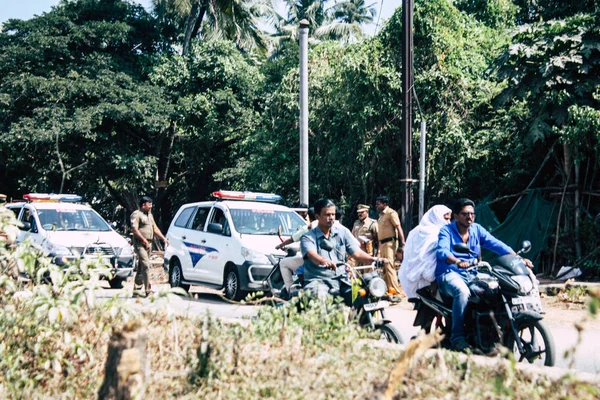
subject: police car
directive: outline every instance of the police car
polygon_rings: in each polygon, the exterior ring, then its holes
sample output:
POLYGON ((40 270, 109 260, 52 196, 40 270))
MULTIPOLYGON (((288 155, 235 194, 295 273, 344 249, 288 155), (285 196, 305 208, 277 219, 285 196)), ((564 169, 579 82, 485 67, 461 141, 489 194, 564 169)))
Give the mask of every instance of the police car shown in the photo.
POLYGON ((300 216, 288 207, 273 203, 282 198, 273 194, 229 191, 219 191, 212 194, 218 200, 186 204, 179 208, 166 234, 170 244, 165 251, 163 267, 168 273, 171 286, 184 288, 187 292, 192 284, 224 289, 226 298, 240 300, 250 291, 268 290, 265 280, 273 266, 267 257, 268 254, 285 254, 274 247, 306 223, 300 216))
POLYGON ((112 275, 109 283, 112 288, 122 288, 124 280, 132 274, 134 262, 134 252, 127 240, 113 230, 105 220, 88 205, 80 203, 82 199, 79 195, 66 194, 60 195, 52 194, 30 193, 23 196, 24 201, 7 204, 6 207, 14 212, 17 218, 22 224, 17 240, 17 244, 28 240, 47 256, 51 257, 54 264, 61 266, 77 261, 82 262, 100 261, 112 268, 112 275))

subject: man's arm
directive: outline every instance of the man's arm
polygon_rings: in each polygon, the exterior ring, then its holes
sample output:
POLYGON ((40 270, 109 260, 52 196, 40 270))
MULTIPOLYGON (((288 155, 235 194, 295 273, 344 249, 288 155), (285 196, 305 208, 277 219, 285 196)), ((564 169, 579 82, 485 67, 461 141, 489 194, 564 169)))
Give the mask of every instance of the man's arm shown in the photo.
MULTIPOLYGON (((481 226, 479 226, 480 240, 481 246, 487 249, 495 252, 500 256, 508 254, 518 255, 512 248, 496 238, 484 228, 481 226)), ((524 262, 528 268, 533 268, 532 262, 528 259, 522 258, 524 262)))
POLYGON ((167 246, 169 245, 169 241, 168 240, 162 233, 156 224, 154 224, 154 229, 153 227, 154 233, 154 234, 160 238, 165 244, 167 246))
POLYGON ((405 242, 405 238, 403 232, 397 212, 393 212, 391 220, 393 225, 395 230, 396 230, 396 235, 399 241, 399 249, 404 247, 405 242))
POLYGON ((325 267, 335 269, 336 267, 334 262, 323 257, 319 255, 317 249, 315 241, 312 235, 305 234, 300 240, 301 246, 301 252, 304 258, 308 258, 313 264, 325 266, 325 267))
POLYGON ((450 229, 446 229, 442 228, 439 233, 438 238, 437 253, 437 259, 446 262, 447 265, 453 264, 457 264, 460 260, 454 256, 451 250, 452 241, 451 238, 452 233, 451 233, 450 229))

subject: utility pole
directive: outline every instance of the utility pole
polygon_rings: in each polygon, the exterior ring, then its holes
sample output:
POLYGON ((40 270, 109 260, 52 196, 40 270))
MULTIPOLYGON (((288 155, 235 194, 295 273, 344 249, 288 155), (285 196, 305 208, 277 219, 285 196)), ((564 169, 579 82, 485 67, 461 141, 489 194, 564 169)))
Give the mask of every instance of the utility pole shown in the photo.
POLYGON ((300 129, 300 184, 299 197, 300 203, 309 204, 308 166, 308 74, 308 39, 309 23, 305 18, 299 22, 300 60, 300 91, 299 95, 300 111, 299 123, 300 129))
POLYGON ((412 71, 413 61, 413 0, 403 0, 402 11, 403 31, 402 36, 402 87, 403 93, 402 116, 402 140, 400 166, 402 194, 401 211, 402 225, 403 229, 407 234, 412 228, 412 119, 412 93, 413 75, 412 71))

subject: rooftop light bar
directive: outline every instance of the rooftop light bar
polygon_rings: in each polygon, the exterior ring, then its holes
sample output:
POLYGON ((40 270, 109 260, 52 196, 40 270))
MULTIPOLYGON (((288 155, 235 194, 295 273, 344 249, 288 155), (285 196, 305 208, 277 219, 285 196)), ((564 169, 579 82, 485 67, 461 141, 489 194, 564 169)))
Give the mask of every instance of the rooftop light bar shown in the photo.
POLYGON ((278 195, 270 193, 262 193, 243 191, 231 191, 221 190, 211 193, 215 197, 224 200, 247 200, 252 201, 275 202, 279 201, 283 198, 278 195))
POLYGON ((43 193, 31 193, 23 195, 23 199, 30 201, 49 202, 77 202, 82 201, 82 197, 78 195, 74 194, 57 194, 49 193, 51 194, 43 193))

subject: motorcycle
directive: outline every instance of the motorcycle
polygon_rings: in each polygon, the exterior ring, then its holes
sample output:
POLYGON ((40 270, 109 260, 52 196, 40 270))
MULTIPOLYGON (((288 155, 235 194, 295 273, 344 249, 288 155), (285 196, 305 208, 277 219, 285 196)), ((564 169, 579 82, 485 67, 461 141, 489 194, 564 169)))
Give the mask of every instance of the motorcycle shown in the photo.
MULTIPOLYGON (((360 326, 370 331, 381 331, 381 338, 393 343, 403 343, 402 337, 396 328, 392 325, 390 320, 386 318, 385 311, 391 304, 381 298, 387 294, 387 286, 377 271, 382 265, 359 267, 353 267, 345 263, 338 263, 337 268, 338 273, 334 279, 340 282, 340 289, 332 288, 328 293, 335 297, 343 297, 345 305, 351 307, 353 318, 360 326), (360 274, 360 269, 374 269, 370 272, 360 274)), ((273 268, 266 279, 266 283, 272 295, 281 299, 281 303, 288 302, 279 267, 280 262, 285 257, 269 255, 273 268)), ((290 298, 296 296, 303 287, 297 280, 290 291, 290 298)))
MULTIPOLYGON (((555 343, 549 327, 543 320, 541 301, 535 279, 523 261, 518 255, 529 251, 532 244, 525 240, 517 255, 510 254, 499 257, 493 262, 493 266, 486 262, 480 262, 466 270, 477 274, 468 285, 471 293, 465 314, 465 339, 476 353, 492 355, 497 353, 499 345, 505 346, 514 354, 517 361, 551 366, 555 365, 555 343)), ((444 336, 441 346, 449 349, 452 320, 452 298, 442 295, 435 284, 418 290, 419 299, 413 300, 417 314, 413 324, 429 332, 432 327, 440 328, 444 336)), ((471 253, 477 256, 464 242, 453 246, 454 251, 463 254, 471 253)))

